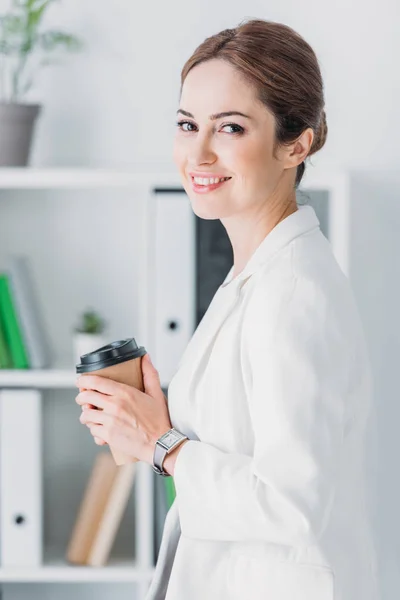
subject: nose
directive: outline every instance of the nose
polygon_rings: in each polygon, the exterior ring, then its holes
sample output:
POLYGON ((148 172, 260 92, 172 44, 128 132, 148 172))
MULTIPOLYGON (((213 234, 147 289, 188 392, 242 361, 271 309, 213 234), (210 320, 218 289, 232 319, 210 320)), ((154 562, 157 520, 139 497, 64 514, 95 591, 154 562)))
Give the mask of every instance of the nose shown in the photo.
POLYGON ((212 164, 216 159, 216 155, 209 138, 207 135, 202 136, 197 134, 196 138, 191 139, 191 144, 189 145, 187 158, 189 163, 193 167, 204 164, 212 164))

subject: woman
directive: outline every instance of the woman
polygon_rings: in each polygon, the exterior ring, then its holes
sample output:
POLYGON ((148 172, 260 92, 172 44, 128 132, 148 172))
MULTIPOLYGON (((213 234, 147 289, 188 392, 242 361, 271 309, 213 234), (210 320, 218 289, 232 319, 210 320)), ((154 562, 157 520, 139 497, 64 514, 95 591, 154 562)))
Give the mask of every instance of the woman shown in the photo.
POLYGON ((99 377, 85 376, 85 387, 92 388, 77 395, 77 402, 87 407, 80 416, 100 445, 105 442, 153 465, 156 441, 173 426, 188 438, 166 456, 160 468, 174 477, 177 497, 167 516, 155 576, 146 599, 187 600, 377 600, 374 552, 370 537, 364 485, 364 439, 371 398, 370 370, 361 326, 349 283, 337 264, 312 206, 296 206, 296 189, 303 176, 306 158, 324 146, 327 132, 321 74, 315 54, 301 36, 283 24, 252 19, 204 40, 183 68, 174 158, 194 212, 203 219, 221 219, 233 246, 234 264, 189 343, 169 387, 167 404, 156 372, 147 357, 143 361, 145 393, 99 377), (104 411, 91 410, 90 403, 104 411))

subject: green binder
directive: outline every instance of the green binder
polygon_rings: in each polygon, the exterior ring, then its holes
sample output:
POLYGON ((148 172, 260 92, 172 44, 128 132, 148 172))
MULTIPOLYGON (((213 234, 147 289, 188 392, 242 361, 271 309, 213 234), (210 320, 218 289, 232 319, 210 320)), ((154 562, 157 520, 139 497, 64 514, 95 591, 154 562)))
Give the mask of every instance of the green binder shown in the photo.
POLYGON ((6 341, 4 325, 4 318, 0 309, 0 369, 9 369, 13 368, 13 364, 11 358, 10 352, 6 341))
POLYGON ((9 349, 12 362, 12 368, 21 369, 28 369, 29 367, 27 354, 24 345, 19 322, 13 303, 11 289, 9 283, 8 276, 4 273, 0 273, 0 312, 2 316, 2 322, 4 333, 5 341, 9 349))
POLYGON ((164 477, 166 494, 167 499, 168 509, 171 507, 176 495, 176 492, 174 484, 173 477, 164 477))

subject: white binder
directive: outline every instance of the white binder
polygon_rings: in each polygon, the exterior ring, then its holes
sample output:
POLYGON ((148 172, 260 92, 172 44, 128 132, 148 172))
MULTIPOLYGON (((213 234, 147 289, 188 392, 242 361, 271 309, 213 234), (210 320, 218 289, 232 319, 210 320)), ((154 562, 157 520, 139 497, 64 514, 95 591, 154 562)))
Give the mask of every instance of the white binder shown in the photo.
POLYGON ((196 254, 195 247, 195 220, 189 199, 186 194, 178 191, 155 192, 155 204, 154 219, 151 223, 152 230, 148 239, 155 241, 154 265, 151 274, 153 289, 149 296, 154 301, 150 325, 153 346, 152 359, 159 372, 162 387, 167 387, 178 366, 179 361, 195 329, 195 299, 196 287, 195 276, 196 272, 195 265, 196 254))
POLYGON ((41 395, 39 390, 31 389, 0 389, 0 563, 2 567, 38 566, 42 564, 43 553, 42 520, 42 460, 41 395))

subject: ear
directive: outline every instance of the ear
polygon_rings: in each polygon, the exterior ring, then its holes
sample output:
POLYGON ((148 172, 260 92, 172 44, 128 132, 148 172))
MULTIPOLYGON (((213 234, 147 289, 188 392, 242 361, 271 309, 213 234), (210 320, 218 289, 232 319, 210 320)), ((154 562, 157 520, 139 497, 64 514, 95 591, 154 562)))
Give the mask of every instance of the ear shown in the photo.
POLYGON ((296 167, 303 162, 309 153, 314 139, 314 132, 311 128, 307 128, 292 144, 285 147, 283 160, 284 168, 288 169, 296 167))

